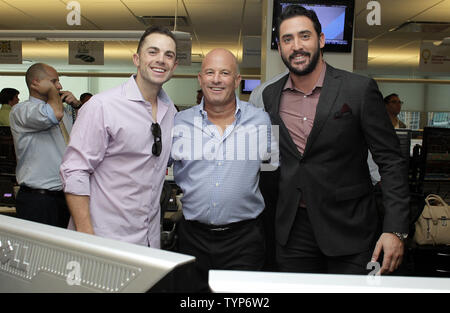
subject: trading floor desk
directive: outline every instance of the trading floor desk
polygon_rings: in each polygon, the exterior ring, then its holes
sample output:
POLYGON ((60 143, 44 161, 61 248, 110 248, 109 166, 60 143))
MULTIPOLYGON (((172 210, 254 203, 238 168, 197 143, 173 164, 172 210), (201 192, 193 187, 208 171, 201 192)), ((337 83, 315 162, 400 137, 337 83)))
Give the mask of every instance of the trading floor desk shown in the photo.
POLYGON ((194 261, 194 257, 177 253, 137 245, 42 224, 11 217, 0 215, 0 292, 147 292, 175 268, 194 261))
POLYGON ((213 292, 232 293, 345 293, 418 293, 450 293, 450 279, 444 278, 406 277, 380 276, 348 275, 310 274, 286 273, 262 272, 240 271, 227 271, 211 270, 209 273, 209 284, 213 292))

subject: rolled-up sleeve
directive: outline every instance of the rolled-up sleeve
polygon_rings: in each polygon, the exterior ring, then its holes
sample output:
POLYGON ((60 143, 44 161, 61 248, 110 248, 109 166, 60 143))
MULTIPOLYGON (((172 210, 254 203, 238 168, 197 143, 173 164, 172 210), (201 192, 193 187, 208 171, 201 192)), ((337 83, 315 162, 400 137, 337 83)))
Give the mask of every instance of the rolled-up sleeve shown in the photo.
POLYGON ((93 98, 83 106, 72 129, 70 143, 66 149, 60 169, 60 174, 63 184, 64 192, 77 195, 85 195, 90 196, 90 177, 94 170, 104 157, 108 140, 108 134, 105 122, 104 113, 102 103, 93 98))

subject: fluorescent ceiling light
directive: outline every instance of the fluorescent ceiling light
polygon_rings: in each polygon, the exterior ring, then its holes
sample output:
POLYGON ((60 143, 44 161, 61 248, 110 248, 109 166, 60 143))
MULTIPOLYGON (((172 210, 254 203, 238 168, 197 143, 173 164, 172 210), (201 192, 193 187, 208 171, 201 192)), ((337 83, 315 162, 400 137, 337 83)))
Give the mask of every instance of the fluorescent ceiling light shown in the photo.
MULTIPOLYGON (((0 30, 0 40, 19 41, 33 41, 37 40, 60 41, 138 41, 144 32, 145 31, 104 30, 84 30, 80 31, 68 30, 0 30)), ((174 31, 173 34, 177 40, 191 40, 191 34, 186 32, 174 31)))
POLYGON ((436 46, 442 46, 440 45, 446 46, 450 46, 450 37, 445 37, 447 38, 444 38, 440 41, 435 41, 434 44, 436 46))

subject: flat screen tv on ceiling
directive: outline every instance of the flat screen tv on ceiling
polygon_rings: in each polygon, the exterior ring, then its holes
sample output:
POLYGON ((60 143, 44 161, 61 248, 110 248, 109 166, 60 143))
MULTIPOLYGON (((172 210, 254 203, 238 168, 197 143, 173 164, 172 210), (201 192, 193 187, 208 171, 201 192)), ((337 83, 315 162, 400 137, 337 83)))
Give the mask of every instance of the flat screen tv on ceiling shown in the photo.
POLYGON ((315 11, 318 17, 322 27, 322 31, 325 36, 325 43, 324 52, 351 52, 353 31, 354 4, 354 0, 274 0, 272 30, 271 49, 278 49, 277 32, 277 20, 283 9, 289 5, 294 4, 298 4, 315 11))

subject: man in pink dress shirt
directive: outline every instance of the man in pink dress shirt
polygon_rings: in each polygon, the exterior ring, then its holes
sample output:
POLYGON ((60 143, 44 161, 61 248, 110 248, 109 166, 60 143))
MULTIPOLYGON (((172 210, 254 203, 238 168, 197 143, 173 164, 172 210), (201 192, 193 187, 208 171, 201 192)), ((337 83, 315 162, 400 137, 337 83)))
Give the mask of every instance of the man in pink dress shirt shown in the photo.
POLYGON ((160 249, 160 197, 171 147, 171 131, 176 108, 161 86, 170 79, 177 65, 175 37, 168 29, 155 26, 146 30, 139 43, 137 53, 132 56, 138 73, 121 85, 93 96, 80 110, 60 169, 67 201, 72 216, 69 227, 78 231, 160 249))

